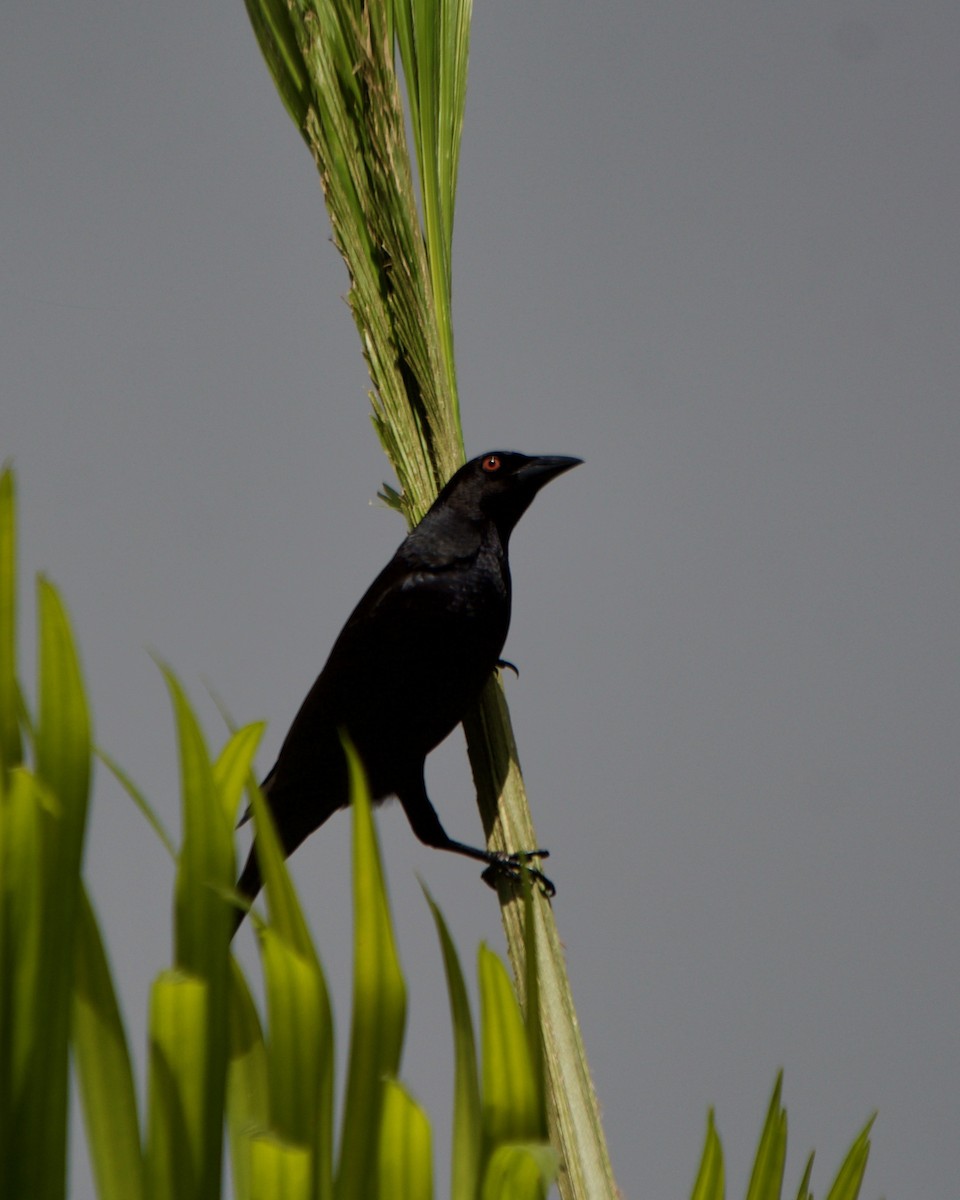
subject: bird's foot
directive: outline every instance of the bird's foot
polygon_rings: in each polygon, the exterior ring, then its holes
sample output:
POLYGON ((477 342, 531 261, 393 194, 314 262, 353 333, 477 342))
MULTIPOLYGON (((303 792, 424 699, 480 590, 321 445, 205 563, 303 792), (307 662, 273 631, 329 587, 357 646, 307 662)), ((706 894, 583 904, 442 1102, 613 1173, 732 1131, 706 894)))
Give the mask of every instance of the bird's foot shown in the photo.
POLYGON ((492 857, 487 867, 482 874, 482 879, 492 888, 496 889, 498 883, 502 881, 518 884, 522 882, 524 873, 539 886, 543 894, 549 899, 555 895, 556 889, 551 880, 539 870, 529 865, 529 860, 535 857, 543 859, 550 854, 546 848, 512 853, 500 852, 491 852, 492 857))
POLYGON ((496 666, 501 671, 508 669, 512 671, 518 679, 519 677, 519 671, 516 665, 511 661, 503 659, 498 659, 496 666))

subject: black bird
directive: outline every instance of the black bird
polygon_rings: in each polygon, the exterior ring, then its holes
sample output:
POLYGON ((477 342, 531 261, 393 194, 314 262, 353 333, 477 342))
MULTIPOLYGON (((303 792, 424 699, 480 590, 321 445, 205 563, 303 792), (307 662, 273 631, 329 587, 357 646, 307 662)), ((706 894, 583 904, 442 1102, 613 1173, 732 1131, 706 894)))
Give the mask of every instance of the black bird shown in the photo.
MULTIPOLYGON (((290 728, 274 766, 262 783, 286 856, 349 800, 347 771, 339 730, 347 731, 365 768, 374 802, 396 794, 417 837, 425 844, 459 853, 489 864, 483 876, 492 886, 499 877, 517 878, 531 851, 508 855, 464 845, 447 836, 427 795, 423 776, 425 758, 458 724, 500 660, 511 612, 511 580, 508 559, 509 536, 538 491, 549 481, 583 461, 574 457, 532 456, 493 450, 465 464, 452 476, 420 523, 409 533, 353 611, 290 728)), ((253 900, 263 883, 254 844, 238 882, 237 891, 253 900)), ((549 881, 533 873, 551 893, 549 881)))

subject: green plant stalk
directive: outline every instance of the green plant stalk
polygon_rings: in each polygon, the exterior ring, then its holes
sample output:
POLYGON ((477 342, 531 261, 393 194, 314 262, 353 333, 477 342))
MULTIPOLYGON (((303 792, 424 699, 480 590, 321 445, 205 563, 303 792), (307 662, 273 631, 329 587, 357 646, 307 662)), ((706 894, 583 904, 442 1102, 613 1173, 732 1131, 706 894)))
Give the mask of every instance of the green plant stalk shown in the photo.
MULTIPOLYGON (((535 923, 541 1023, 547 1079, 549 1133, 562 1158, 559 1186, 562 1197, 619 1197, 566 970, 564 952, 550 902, 537 890, 532 898, 535 923)), ((525 795, 516 746, 500 681, 490 680, 477 706, 463 721, 487 842, 496 849, 510 850, 538 845, 525 795)), ((526 1003, 526 967, 523 899, 513 887, 500 885, 501 912, 511 962, 522 1004, 526 1003)))
MULTIPOLYGON (((423 515, 441 485, 464 459, 454 368, 450 297, 453 204, 465 92, 470 8, 468 0, 374 0, 357 7, 349 0, 290 0, 246 0, 254 29, 278 89, 317 162, 336 243, 347 265, 351 286, 348 296, 373 384, 374 424, 402 488, 392 496, 411 525, 423 515), (395 27, 407 80, 424 207, 424 231, 417 213, 393 45, 395 27), (307 115, 296 119, 304 96, 307 115)), ((603 1200, 617 1195, 566 972, 560 940, 548 903, 536 900, 546 1059, 550 1090, 550 1132, 566 1163, 560 1183, 563 1200, 603 1200)), ((484 825, 494 847, 512 851, 536 845, 503 695, 493 682, 464 724, 484 825)), ((523 924, 516 896, 500 894, 510 957, 521 996, 525 974, 523 924)))

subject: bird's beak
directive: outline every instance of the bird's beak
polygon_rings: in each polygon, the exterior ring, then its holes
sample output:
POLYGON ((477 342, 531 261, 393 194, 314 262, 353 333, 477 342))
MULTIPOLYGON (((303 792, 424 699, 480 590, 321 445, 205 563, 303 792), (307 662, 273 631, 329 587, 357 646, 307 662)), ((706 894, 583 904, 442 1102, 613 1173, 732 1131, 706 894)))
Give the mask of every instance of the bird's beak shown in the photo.
POLYGON ((521 466, 516 475, 520 480, 538 490, 552 479, 582 463, 582 459, 574 457, 562 456, 538 456, 532 458, 521 466))

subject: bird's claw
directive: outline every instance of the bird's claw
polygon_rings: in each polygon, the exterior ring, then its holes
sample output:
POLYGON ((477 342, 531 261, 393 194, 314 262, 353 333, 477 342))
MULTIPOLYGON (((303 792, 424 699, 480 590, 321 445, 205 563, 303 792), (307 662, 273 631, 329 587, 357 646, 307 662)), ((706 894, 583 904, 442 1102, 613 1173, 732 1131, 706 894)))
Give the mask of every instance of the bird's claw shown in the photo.
POLYGON ((547 876, 537 869, 528 865, 530 858, 547 858, 550 851, 543 849, 510 853, 502 852, 496 853, 482 874, 482 879, 492 888, 496 889, 498 882, 505 881, 516 884, 522 883, 524 873, 537 884, 546 898, 551 899, 556 893, 556 887, 547 876))
POLYGON ((516 665, 511 661, 503 659, 498 659, 496 666, 501 671, 508 669, 512 671, 518 679, 519 677, 519 671, 516 665))

